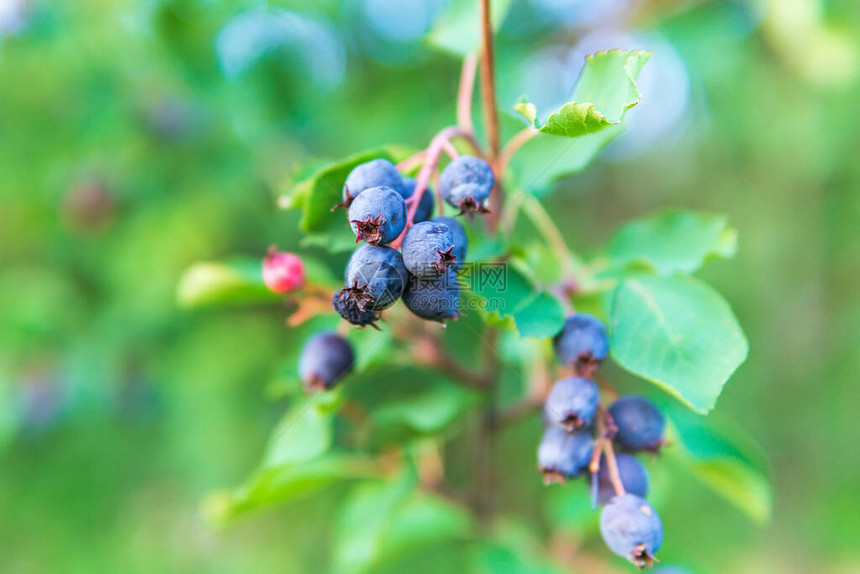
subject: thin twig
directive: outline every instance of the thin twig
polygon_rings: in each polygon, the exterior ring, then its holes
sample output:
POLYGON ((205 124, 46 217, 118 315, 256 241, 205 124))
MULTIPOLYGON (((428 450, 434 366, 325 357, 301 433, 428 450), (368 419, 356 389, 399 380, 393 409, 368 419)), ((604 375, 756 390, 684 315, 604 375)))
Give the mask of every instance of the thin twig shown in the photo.
POLYGON ((458 92, 457 109, 457 122, 459 127, 466 132, 473 133, 474 131, 472 120, 472 102, 477 63, 477 58, 473 55, 469 55, 464 58, 461 72, 458 92))
POLYGON ((491 21, 490 0, 480 0, 481 23, 482 29, 482 58, 481 83, 483 104, 489 148, 489 156, 494 163, 499 153, 499 131, 498 116, 496 107, 494 49, 493 31, 491 21))
POLYGON ((423 160, 427 153, 426 149, 418 152, 406 159, 398 163, 396 167, 400 172, 409 171, 423 160))
POLYGON ((536 229, 544 238, 548 245, 561 259, 562 268, 565 278, 571 278, 574 276, 573 257, 564 240, 560 231, 553 220, 536 197, 525 191, 525 195, 522 207, 525 213, 532 221, 536 229))
POLYGON ((502 150, 500 154, 498 163, 500 172, 504 173, 511 160, 516 153, 522 146, 533 138, 539 133, 538 130, 532 127, 528 127, 515 134, 508 142, 502 150))
POLYGON ((611 440, 607 439, 604 444, 604 448, 607 465, 607 469, 610 481, 617 496, 621 496, 626 494, 619 472, 613 446, 611 440))
POLYGON ((459 157, 459 153, 449 140, 443 143, 443 149, 448 156, 452 159, 459 157))

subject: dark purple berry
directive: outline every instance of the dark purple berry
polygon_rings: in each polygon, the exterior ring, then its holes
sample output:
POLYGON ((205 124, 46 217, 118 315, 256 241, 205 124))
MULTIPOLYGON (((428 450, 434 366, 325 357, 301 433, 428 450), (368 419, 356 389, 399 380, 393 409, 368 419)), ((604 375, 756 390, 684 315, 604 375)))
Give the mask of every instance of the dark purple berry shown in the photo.
POLYGON ((347 265, 345 277, 347 288, 360 307, 376 311, 381 311, 393 305, 402 294, 408 274, 403 264, 401 254, 396 250, 386 246, 363 245, 354 252, 347 265))
POLYGON ((605 543, 614 553, 631 561, 639 568, 653 565, 654 555, 661 546, 663 538, 662 524, 658 515, 648 502, 634 494, 626 494, 614 498, 602 511, 600 519, 600 530, 605 543))
POLYGON ((345 288, 336 292, 333 296, 332 301, 332 305, 335 311, 345 320, 351 324, 360 327, 370 325, 375 327, 375 321, 379 319, 379 312, 368 308, 362 309, 359 304, 360 298, 355 296, 356 290, 351 288, 345 288))
POLYGON ((398 237, 405 227, 406 219, 406 207, 402 196, 396 191, 389 187, 381 186, 371 188, 366 190, 353 200, 349 208, 349 217, 350 225, 357 237, 356 242, 363 240, 372 245, 383 245, 389 243, 398 237))
POLYGON ((347 177, 343 189, 343 196, 344 202, 337 207, 349 208, 354 199, 365 190, 375 187, 386 186, 393 189, 405 197, 405 191, 401 175, 390 161, 383 159, 377 159, 356 166, 347 177))
POLYGON ((538 450, 538 463, 539 469, 544 475, 546 483, 557 482, 563 483, 566 479, 574 478, 583 473, 590 463, 594 446, 594 441, 588 433, 569 433, 560 428, 552 427, 545 431, 538 450))
POLYGON ((439 188, 441 196, 451 205, 460 209, 463 214, 470 215, 477 211, 487 211, 486 205, 495 183, 495 177, 491 167, 485 160, 470 156, 460 156, 449 163, 443 171, 439 180, 439 188))
POLYGON ((665 420, 662 414, 652 402, 643 397, 635 395, 628 395, 617 400, 609 409, 609 413, 617 430, 615 440, 624 448, 629 451, 652 450, 658 450, 663 443, 663 435, 665 427, 665 420))
MULTIPOLYGON (((646 498, 649 487, 649 479, 647 470, 644 466, 636 457, 626 454, 616 454, 615 458, 621 483, 627 493, 646 498)), ((616 496, 616 492, 611 481, 605 455, 601 459, 598 474, 598 502, 604 506, 616 496)))
POLYGON ((550 424, 561 427, 570 432, 589 427, 593 420, 600 398, 599 392, 594 382, 583 377, 571 376, 557 382, 553 387, 547 398, 544 407, 545 418, 550 424))
POLYGON ((315 334, 305 344, 302 350, 299 362, 299 372, 308 389, 322 390, 331 388, 343 377, 353 370, 354 354, 351 344, 337 333, 327 331, 315 334))
POLYGON ((432 221, 446 225, 451 233, 453 240, 454 248, 452 253, 456 258, 452 265, 452 268, 459 270, 466 259, 468 247, 468 239, 464 228, 456 219, 444 216, 433 218, 432 221))
POLYGON ((567 318, 562 330, 554 339, 554 348, 557 359, 563 364, 580 374, 587 376, 607 357, 609 349, 608 338, 604 326, 597 318, 585 313, 578 313, 567 318))
POLYGON ((458 283, 456 274, 453 270, 449 270, 439 277, 430 279, 421 279, 410 275, 402 296, 403 301, 407 308, 416 315, 424 319, 442 322, 451 319, 457 319, 459 308, 460 287, 458 283))
POLYGON ((438 277, 455 264, 454 245, 453 236, 446 224, 431 221, 426 221, 412 226, 407 232, 402 243, 403 262, 407 270, 413 275, 420 278, 433 278, 438 277))

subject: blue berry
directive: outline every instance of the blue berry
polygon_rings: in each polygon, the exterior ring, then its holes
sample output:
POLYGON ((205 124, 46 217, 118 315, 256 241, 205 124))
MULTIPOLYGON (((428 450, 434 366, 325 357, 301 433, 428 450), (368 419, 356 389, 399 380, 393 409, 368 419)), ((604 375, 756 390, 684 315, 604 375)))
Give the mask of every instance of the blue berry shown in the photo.
POLYGON ((429 221, 414 224, 407 232, 401 245, 404 265, 411 274, 421 278, 429 278, 438 277, 455 263, 453 235, 445 224, 429 221))
POLYGON ((402 195, 404 194, 404 185, 400 174, 390 161, 383 159, 377 159, 356 166, 347 177, 343 189, 343 195, 344 203, 339 206, 348 208, 353 200, 360 194, 370 188, 382 186, 390 187, 402 195))
MULTIPOLYGON (((435 206, 435 202, 432 189, 428 186, 422 196, 417 209, 414 215, 413 222, 418 223, 431 219, 433 210, 435 206)), ((404 199, 409 199, 414 194, 417 183, 416 180, 410 177, 403 177, 403 182, 401 194, 404 199)))
POLYGON ((424 319, 442 322, 449 319, 455 319, 458 315, 460 288, 454 270, 449 270, 439 277, 430 279, 421 279, 414 276, 410 276, 403 293, 402 298, 405 305, 416 315, 424 319))
POLYGON ((301 352, 299 363, 299 371, 300 375, 309 389, 330 389, 343 377, 353 370, 354 354, 351 344, 335 332, 325 331, 314 335, 306 342, 301 352))
POLYGON ((607 356, 609 351, 608 338, 604 326, 597 318, 585 313, 578 313, 567 318, 562 330, 554 339, 554 348, 557 359, 563 364, 569 367, 579 374, 590 375, 607 356))
MULTIPOLYGON (((645 467, 636 457, 626 454, 616 454, 615 458, 618 469, 619 477, 626 492, 643 498, 647 497, 649 486, 649 480, 648 473, 645 467)), ((598 503, 607 504, 617 495, 610 479, 605 454, 601 459, 598 474, 598 503)))
POLYGON ((486 211, 486 203, 495 184, 495 177, 491 167, 485 160, 470 156, 460 156, 448 164, 441 174, 439 181, 439 187, 441 195, 449 204, 460 209, 461 213, 470 214, 476 211, 486 211))
POLYGON ((345 320, 351 324, 357 326, 362 327, 370 325, 375 327, 374 322, 379 319, 379 312, 373 310, 369 308, 362 308, 359 303, 359 299, 354 296, 354 291, 348 287, 334 293, 332 300, 332 305, 335 311, 345 320))
POLYGON ((575 376, 571 376, 557 382, 553 387, 547 398, 544 407, 545 418, 552 426, 559 426, 570 432, 589 427, 593 420, 600 398, 599 392, 594 382, 586 378, 575 376))
POLYGON ((538 450, 538 461, 539 469, 544 475, 546 483, 555 482, 563 482, 567 479, 574 478, 583 473, 588 466, 593 453, 594 443, 592 437, 587 433, 569 433, 560 428, 550 427, 545 431, 538 450))
POLYGON ((357 237, 357 241, 363 240, 372 245, 381 245, 389 243, 398 237, 405 227, 406 219, 406 207, 402 196, 396 191, 389 187, 381 186, 367 189, 354 199, 349 208, 349 216, 350 224, 357 237))
POLYGON ((656 512, 647 501, 633 494, 626 494, 614 498, 602 511, 600 519, 600 528, 603 539, 612 552, 631 561, 639 568, 653 565, 654 555, 661 545, 663 538, 663 530, 661 520, 656 512))
POLYGON ((359 308, 380 311, 392 306, 402 294, 408 275, 400 253, 390 247, 385 246, 363 245, 353 253, 347 265, 345 278, 347 287, 352 292, 352 296, 359 304, 359 308))
POLYGON ((635 395, 628 395, 619 399, 608 409, 617 430, 615 440, 624 448, 631 451, 648 450, 657 450, 662 445, 665 426, 665 420, 662 414, 652 402, 643 397, 635 395))
POLYGON ((440 216, 433 219, 432 221, 446 225, 451 233, 453 240, 454 248, 452 253, 457 258, 451 266, 455 269, 460 269, 466 258, 468 247, 468 239, 464 228, 456 219, 444 216, 440 216))

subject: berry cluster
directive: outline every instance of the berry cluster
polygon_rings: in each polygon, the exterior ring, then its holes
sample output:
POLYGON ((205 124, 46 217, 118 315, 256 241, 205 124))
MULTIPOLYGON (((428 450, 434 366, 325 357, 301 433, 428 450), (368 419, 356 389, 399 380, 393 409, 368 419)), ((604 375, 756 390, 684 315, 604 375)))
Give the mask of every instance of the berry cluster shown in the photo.
POLYGON ((606 410, 601 406, 599 389, 591 377, 608 353, 608 339, 604 327, 598 319, 585 313, 578 313, 568 318, 561 332, 554 338, 554 348, 557 359, 576 373, 555 383, 544 404, 545 431, 538 450, 538 463, 546 483, 561 482, 590 473, 594 501, 604 507, 600 519, 600 530, 606 544, 614 553, 629 560, 640 568, 654 564, 654 554, 661 546, 663 535, 661 519, 646 500, 649 483, 647 470, 632 453, 643 451, 658 452, 663 440, 665 421, 659 410, 648 399, 633 395, 621 397, 606 410))
MULTIPOLYGON (((429 188, 419 189, 414 179, 402 176, 390 161, 378 159, 356 166, 348 176, 343 188, 343 202, 336 207, 348 208, 348 220, 358 242, 367 243, 357 249, 348 262, 345 274, 345 287, 334 294, 332 304, 336 312, 349 323, 362 327, 374 324, 382 311, 392 306, 401 298, 411 312, 423 319, 443 322, 457 317, 459 301, 459 286, 455 275, 467 253, 467 239, 462 224, 448 216, 431 219, 435 201, 429 188), (399 240, 400 252, 393 247, 399 240)), ((460 156, 449 162, 439 178, 440 197, 466 215, 486 210, 486 204, 496 180, 487 161, 469 156, 460 156)))

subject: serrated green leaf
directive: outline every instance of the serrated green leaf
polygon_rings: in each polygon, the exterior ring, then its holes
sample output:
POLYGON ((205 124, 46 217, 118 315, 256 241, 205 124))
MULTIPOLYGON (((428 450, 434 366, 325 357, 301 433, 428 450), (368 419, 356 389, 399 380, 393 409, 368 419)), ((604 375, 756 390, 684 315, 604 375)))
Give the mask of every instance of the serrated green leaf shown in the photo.
POLYGON ((728 225, 727 218, 720 215, 675 210, 664 212, 643 220, 632 222, 618 232, 611 243, 610 252, 610 264, 616 268, 637 264, 646 265, 658 273, 669 274, 677 272, 693 273, 709 258, 731 258, 737 250, 737 231, 728 225))
POLYGON ((339 161, 328 164, 314 172, 312 176, 293 185, 280 196, 278 202, 281 208, 301 208, 302 214, 299 225, 304 234, 302 241, 306 245, 323 247, 332 252, 346 251, 355 248, 355 238, 349 227, 345 209, 331 209, 342 201, 342 189, 349 172, 359 164, 375 159, 387 159, 395 163, 411 155, 411 151, 402 146, 390 145, 367 150, 339 161))
POLYGON ((517 330, 522 337, 531 337, 541 339, 554 336, 561 331, 565 318, 565 310, 561 302, 555 297, 547 293, 540 293, 523 307, 513 314, 517 330))
POLYGON ((705 413, 712 409, 726 381, 747 357, 748 343, 730 307, 720 294, 704 283, 690 277, 643 276, 622 281, 616 289, 611 315, 610 346, 614 358, 624 368, 659 385, 698 412, 705 413))
POLYGON ((674 446, 667 450, 667 454, 679 460, 702 482, 735 505, 752 519, 762 523, 770 518, 772 510, 772 493, 768 475, 768 463, 760 447, 741 431, 727 423, 721 424, 709 417, 705 419, 682 409, 665 405, 660 406, 674 424, 668 437, 674 446))
MULTIPOLYGON (((459 57, 463 57, 476 52, 481 42, 481 26, 478 0, 452 0, 447 3, 447 9, 437 20, 427 37, 428 42, 434 46, 459 57)), ((512 0, 494 0, 491 4, 491 21, 494 30, 499 30, 512 4, 512 0)))
POLYGON ((649 52, 634 50, 608 50, 589 55, 570 101, 565 112, 559 111, 551 127, 547 128, 545 133, 540 133, 524 145, 513 158, 511 165, 518 186, 525 189, 544 190, 560 178, 583 169, 597 154, 606 145, 623 132, 623 119, 625 112, 639 101, 640 95, 635 80, 650 56, 649 52))
POLYGON ((546 124, 540 127, 540 132, 547 134, 573 138, 596 132, 618 122, 609 122, 601 112, 597 111, 593 103, 583 103, 569 102, 548 117, 546 124))
POLYGON ((262 281, 262 260, 241 260, 229 263, 213 262, 203 262, 195 264, 184 273, 177 288, 177 298, 179 305, 185 308, 197 308, 223 305, 250 304, 280 301, 284 297, 270 291, 262 281))

